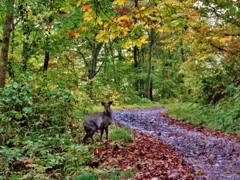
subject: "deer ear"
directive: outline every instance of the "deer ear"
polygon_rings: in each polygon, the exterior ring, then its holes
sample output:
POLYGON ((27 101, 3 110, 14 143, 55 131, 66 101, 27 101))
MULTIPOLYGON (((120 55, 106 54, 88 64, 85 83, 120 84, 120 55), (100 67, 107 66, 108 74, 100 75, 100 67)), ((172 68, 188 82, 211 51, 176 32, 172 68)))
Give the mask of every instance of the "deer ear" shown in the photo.
POLYGON ((114 102, 112 101, 110 101, 109 104, 110 105, 114 102))
POLYGON ((104 102, 100 102, 102 103, 100 104, 104 106, 106 104, 104 102))

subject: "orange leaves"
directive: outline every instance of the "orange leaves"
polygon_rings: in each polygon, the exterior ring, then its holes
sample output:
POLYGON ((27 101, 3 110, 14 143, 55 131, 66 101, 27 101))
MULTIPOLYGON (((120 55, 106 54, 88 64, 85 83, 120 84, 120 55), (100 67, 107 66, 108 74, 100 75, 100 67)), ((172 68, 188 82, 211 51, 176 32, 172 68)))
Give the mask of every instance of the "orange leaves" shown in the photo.
POLYGON ((130 10, 126 7, 118 7, 114 9, 120 16, 128 15, 130 10))
POLYGON ((77 30, 73 30, 71 31, 67 31, 67 34, 70 36, 68 37, 75 38, 79 37, 79 32, 77 30))
POLYGON ((119 17, 116 22, 121 26, 124 27, 128 27, 132 25, 133 23, 131 19, 132 18, 126 15, 119 17))
POLYGON ((86 4, 82 6, 82 10, 87 10, 87 11, 91 9, 93 7, 89 4, 86 4))
POLYGON ((50 29, 52 25, 51 23, 46 23, 45 26, 47 29, 50 29))

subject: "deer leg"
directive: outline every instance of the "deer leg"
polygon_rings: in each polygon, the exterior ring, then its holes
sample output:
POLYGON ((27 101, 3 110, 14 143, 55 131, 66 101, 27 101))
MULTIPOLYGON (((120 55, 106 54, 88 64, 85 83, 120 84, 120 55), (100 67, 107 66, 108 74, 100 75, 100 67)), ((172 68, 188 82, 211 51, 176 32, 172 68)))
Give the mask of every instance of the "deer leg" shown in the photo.
POLYGON ((105 129, 106 134, 106 138, 108 141, 108 125, 105 129))
POLYGON ((93 141, 94 141, 93 137, 94 131, 89 131, 91 132, 87 132, 83 140, 84 144, 86 141, 88 137, 89 139, 89 136, 92 140, 93 141))
POLYGON ((104 128, 101 128, 101 129, 100 141, 102 141, 102 136, 104 132, 104 128))
POLYGON ((89 137, 88 134, 86 134, 83 139, 83 143, 85 144, 88 137, 89 137))

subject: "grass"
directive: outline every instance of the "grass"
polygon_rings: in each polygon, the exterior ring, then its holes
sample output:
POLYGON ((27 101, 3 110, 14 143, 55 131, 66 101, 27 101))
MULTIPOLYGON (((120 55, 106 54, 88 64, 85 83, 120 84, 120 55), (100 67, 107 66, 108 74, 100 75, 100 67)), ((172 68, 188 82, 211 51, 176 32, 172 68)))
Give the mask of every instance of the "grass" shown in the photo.
POLYGON ((110 138, 114 140, 122 140, 127 143, 130 142, 134 141, 133 140, 131 134, 131 129, 126 127, 121 128, 114 126, 112 126, 111 129, 110 134, 110 138))
MULTIPOLYGON (((168 109, 164 112, 173 117, 178 119, 195 125, 199 125, 207 127, 211 129, 218 130, 225 132, 229 134, 240 134, 239 119, 240 118, 235 117, 235 112, 230 109, 226 108, 209 106, 203 106, 198 104, 184 103, 175 103, 173 104, 168 104, 164 106, 168 109)), ((234 107, 231 108, 234 109, 234 107)))

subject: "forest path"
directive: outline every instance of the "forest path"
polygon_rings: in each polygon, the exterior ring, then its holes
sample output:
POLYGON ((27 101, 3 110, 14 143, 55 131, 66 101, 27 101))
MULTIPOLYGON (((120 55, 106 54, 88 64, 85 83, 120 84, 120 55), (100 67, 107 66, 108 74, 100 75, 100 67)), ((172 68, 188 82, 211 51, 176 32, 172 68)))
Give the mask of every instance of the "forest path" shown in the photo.
POLYGON ((163 108, 153 108, 151 109, 140 109, 122 110, 114 111, 114 117, 115 121, 131 128, 153 136, 167 144, 175 151, 180 154, 182 158, 194 167, 195 173, 194 179, 221 180, 240 180, 240 141, 236 138, 231 138, 221 133, 205 130, 186 123, 182 123, 163 114, 164 110, 163 108))

